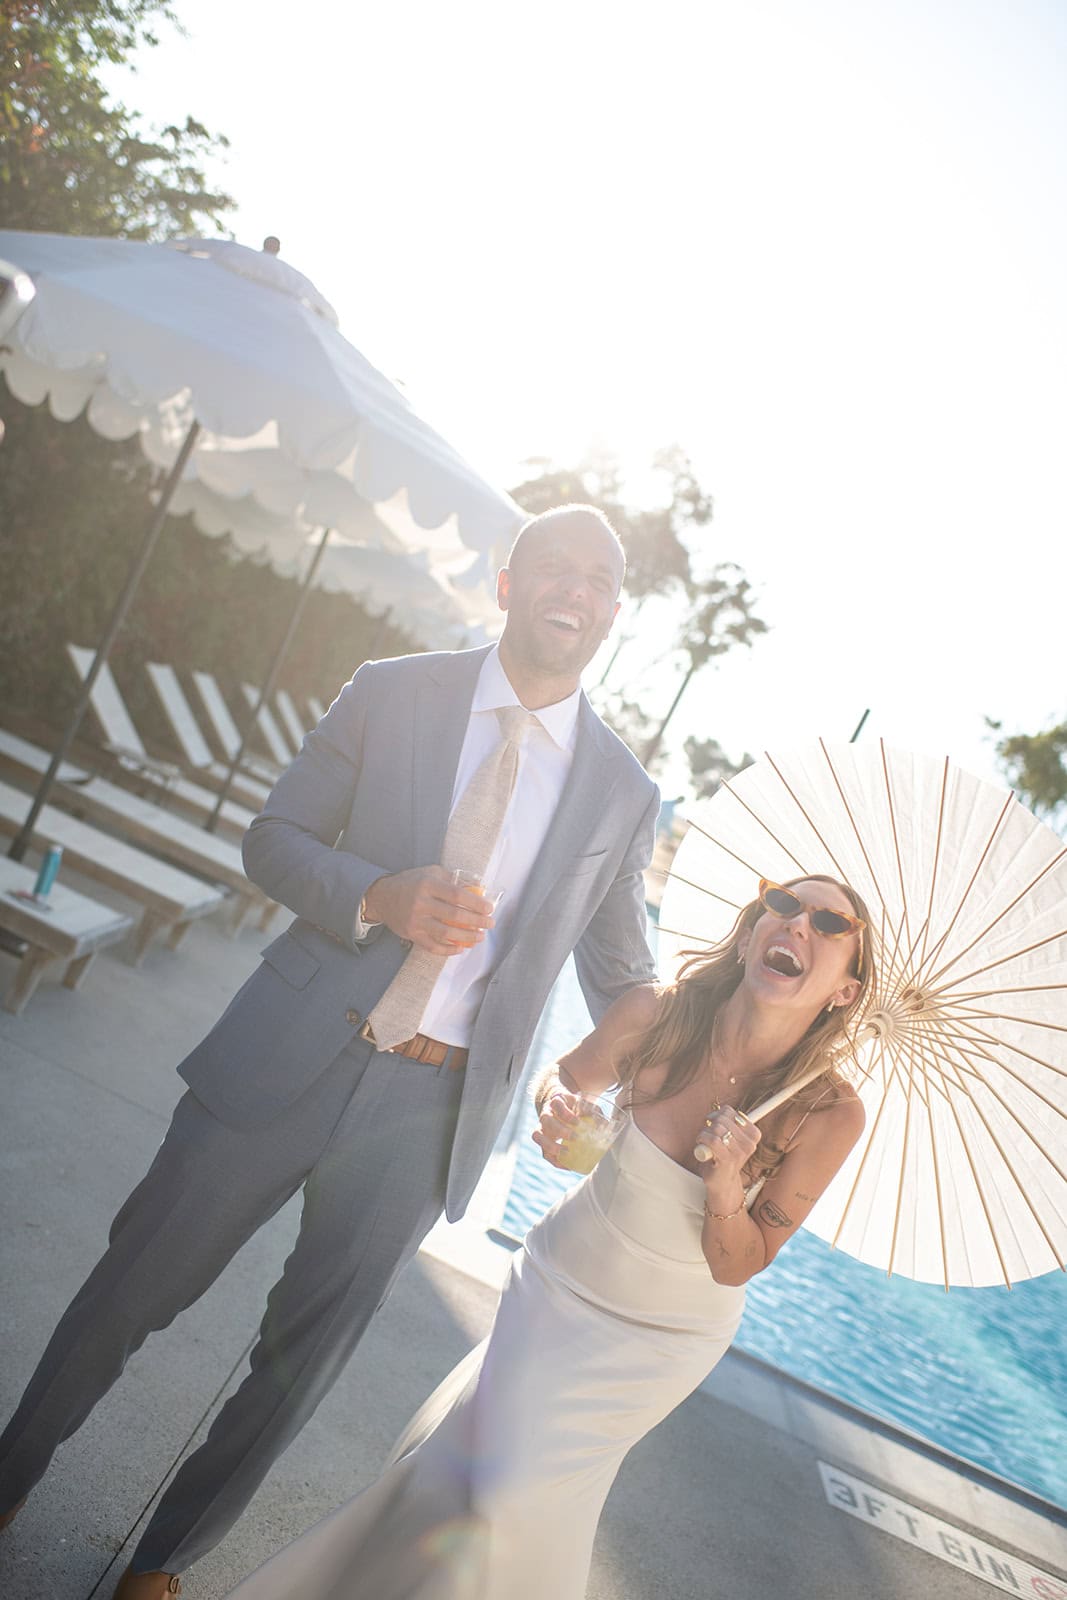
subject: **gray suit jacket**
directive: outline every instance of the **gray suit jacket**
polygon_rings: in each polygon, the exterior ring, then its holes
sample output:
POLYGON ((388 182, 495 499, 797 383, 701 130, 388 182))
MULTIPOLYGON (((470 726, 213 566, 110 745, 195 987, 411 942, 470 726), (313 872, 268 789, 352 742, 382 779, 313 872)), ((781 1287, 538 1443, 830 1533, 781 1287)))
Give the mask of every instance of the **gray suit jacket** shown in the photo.
MULTIPOLYGON (((233 1127, 263 1125, 296 1099, 349 1042, 406 957, 406 945, 384 927, 357 944, 353 932, 362 895, 380 874, 440 861, 454 778, 485 649, 368 662, 358 670, 278 783, 245 837, 244 859, 251 880, 298 914, 290 928, 264 950, 262 964, 178 1070, 208 1109, 233 1127)), ((562 796, 489 983, 474 1027, 449 1173, 447 1213, 453 1220, 462 1213, 503 1122, 549 990, 572 949, 584 994, 595 1021, 620 993, 655 976, 647 941, 642 872, 650 859, 659 804, 658 790, 630 752, 593 712, 582 695, 574 759, 562 796)))

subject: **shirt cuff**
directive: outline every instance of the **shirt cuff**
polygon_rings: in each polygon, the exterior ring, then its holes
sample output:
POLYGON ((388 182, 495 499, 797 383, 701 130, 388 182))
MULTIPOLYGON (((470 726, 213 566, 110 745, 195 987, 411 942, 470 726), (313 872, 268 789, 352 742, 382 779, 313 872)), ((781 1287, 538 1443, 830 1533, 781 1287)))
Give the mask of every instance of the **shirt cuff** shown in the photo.
POLYGON ((354 942, 359 943, 364 942, 370 934, 381 927, 382 923, 369 922, 364 919, 365 897, 361 899, 355 922, 353 934, 354 942))

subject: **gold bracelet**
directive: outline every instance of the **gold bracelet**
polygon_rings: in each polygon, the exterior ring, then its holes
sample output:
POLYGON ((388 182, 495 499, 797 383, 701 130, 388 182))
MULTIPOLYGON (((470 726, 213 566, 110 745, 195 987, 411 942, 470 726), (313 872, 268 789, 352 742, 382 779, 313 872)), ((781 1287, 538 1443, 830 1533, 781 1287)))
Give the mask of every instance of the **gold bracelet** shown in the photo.
POLYGON ((746 1211, 746 1200, 743 1194, 741 1202, 735 1210, 727 1214, 720 1214, 709 1210, 707 1200, 705 1200, 704 1207, 704 1215, 708 1220, 723 1221, 732 1220, 741 1214, 746 1211))

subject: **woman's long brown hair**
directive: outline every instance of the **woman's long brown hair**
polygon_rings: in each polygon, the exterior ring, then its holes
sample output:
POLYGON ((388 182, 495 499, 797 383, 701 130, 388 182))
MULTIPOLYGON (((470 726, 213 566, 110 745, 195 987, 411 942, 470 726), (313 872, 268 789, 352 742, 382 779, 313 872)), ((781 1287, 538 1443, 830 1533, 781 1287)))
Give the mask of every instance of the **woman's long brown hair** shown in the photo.
MULTIPOLYGON (((711 950, 687 953, 675 981, 660 991, 658 1017, 643 1033, 620 1040, 617 1050, 617 1078, 630 1104, 649 1105, 675 1096, 693 1080, 708 1058, 716 1016, 744 979, 739 959, 739 942, 765 912, 758 898, 742 909, 728 938, 711 950), (641 1071, 668 1062, 667 1076, 657 1092, 634 1099, 635 1082, 641 1071)), ((798 1092, 797 1103, 812 1104, 838 1082, 837 1071, 851 1053, 845 1024, 864 1004, 874 977, 870 914, 860 896, 849 886, 825 874, 807 874, 788 880, 788 885, 810 882, 831 883, 845 894, 857 915, 865 920, 860 988, 853 1002, 829 1012, 822 1010, 795 1046, 777 1063, 747 1085, 736 1109, 748 1112, 769 1095, 804 1076, 822 1060, 826 1068, 807 1090, 798 1092)))

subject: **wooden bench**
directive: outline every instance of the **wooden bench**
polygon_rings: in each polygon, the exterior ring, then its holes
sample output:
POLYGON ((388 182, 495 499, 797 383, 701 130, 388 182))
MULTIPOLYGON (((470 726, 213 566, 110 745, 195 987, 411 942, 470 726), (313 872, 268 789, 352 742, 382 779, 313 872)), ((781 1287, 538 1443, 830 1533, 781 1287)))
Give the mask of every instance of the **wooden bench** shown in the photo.
MULTIPOLYGON (((193 921, 216 910, 228 898, 225 890, 191 875, 52 806, 45 805, 36 823, 32 843, 38 849, 53 841, 63 846, 66 865, 144 906, 143 916, 133 935, 129 960, 138 966, 154 938, 161 933, 170 949, 176 949, 193 921)), ((15 836, 29 811, 31 797, 0 781, 0 835, 15 836)))
POLYGON ((57 959, 67 963, 62 982, 71 990, 81 986, 97 951, 123 938, 132 923, 132 917, 100 904, 58 882, 54 884, 44 905, 18 896, 16 890, 32 891, 37 870, 0 856, 0 926, 26 944, 16 976, 2 1003, 5 1010, 18 1015, 32 996, 47 966, 57 959))

